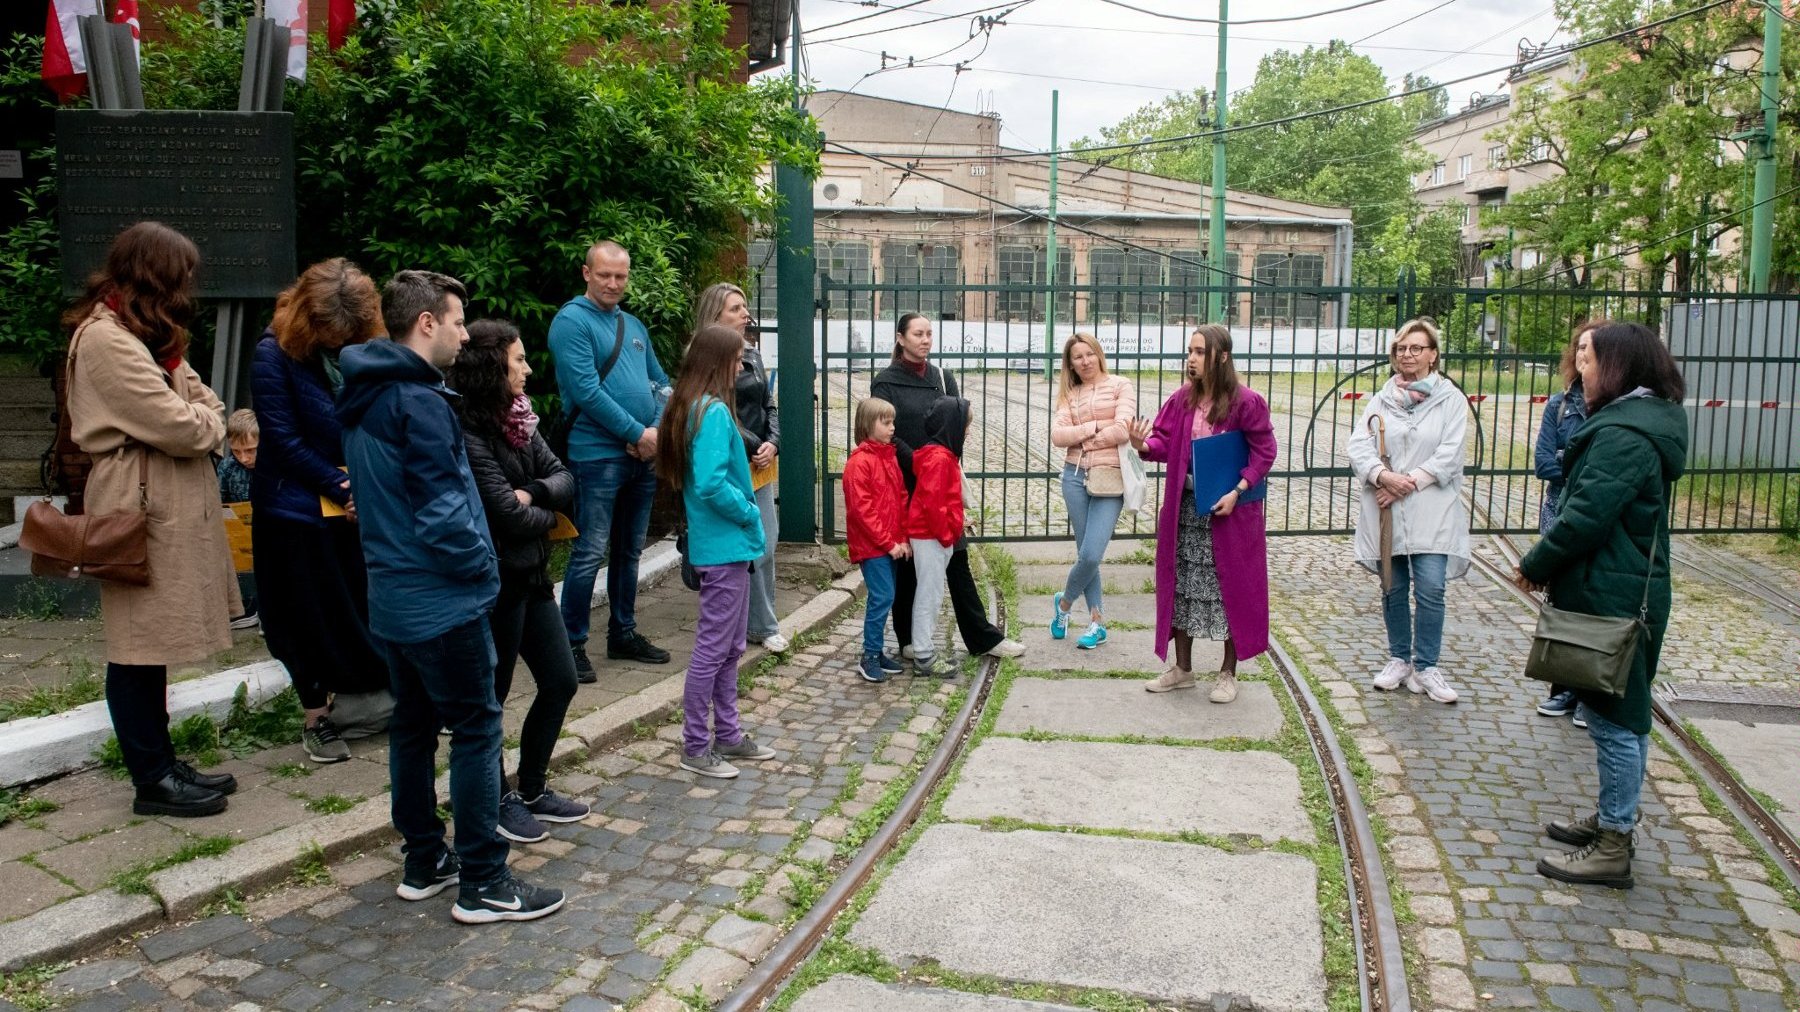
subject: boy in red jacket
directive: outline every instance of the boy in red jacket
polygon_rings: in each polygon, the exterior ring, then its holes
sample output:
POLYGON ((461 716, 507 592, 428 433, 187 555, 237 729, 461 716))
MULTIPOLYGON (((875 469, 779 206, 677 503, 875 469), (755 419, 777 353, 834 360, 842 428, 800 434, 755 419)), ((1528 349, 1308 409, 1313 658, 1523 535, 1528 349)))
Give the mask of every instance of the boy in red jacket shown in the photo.
POLYGON ((866 681, 880 683, 903 669, 901 663, 883 651, 883 631, 895 599, 895 565, 912 554, 903 528, 906 492, 893 443, 896 409, 885 399, 870 397, 860 401, 853 425, 857 445, 846 462, 843 474, 849 556, 861 569, 866 589, 864 642, 860 671, 866 681))
POLYGON ((960 459, 966 434, 973 419, 967 401, 959 397, 939 397, 925 417, 926 442, 913 453, 915 485, 905 522, 918 582, 913 609, 913 654, 915 673, 933 677, 954 677, 954 670, 935 659, 935 624, 946 586, 946 572, 954 552, 964 533, 965 517, 960 459))

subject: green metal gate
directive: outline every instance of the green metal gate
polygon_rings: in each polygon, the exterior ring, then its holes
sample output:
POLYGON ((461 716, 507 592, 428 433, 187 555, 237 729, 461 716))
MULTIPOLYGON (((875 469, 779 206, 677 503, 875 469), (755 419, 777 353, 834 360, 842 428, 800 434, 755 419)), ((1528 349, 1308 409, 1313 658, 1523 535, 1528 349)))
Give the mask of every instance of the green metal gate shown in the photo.
MULTIPOLYGON (((1669 339, 1688 381, 1691 448, 1688 477, 1678 486, 1671 528, 1678 532, 1792 532, 1800 522, 1800 296, 1549 287, 1422 287, 1406 275, 1387 285, 1305 286, 1242 283, 1222 286, 1239 372, 1270 402, 1280 449, 1266 508, 1271 535, 1343 534, 1353 530, 1357 506, 1345 456, 1346 438, 1362 409, 1388 375, 1387 343, 1397 323, 1425 312, 1442 329, 1441 367, 1468 395, 1472 421, 1464 484, 1476 533, 1535 533, 1543 485, 1533 471, 1533 446, 1548 395, 1564 388, 1557 363, 1576 323, 1599 317, 1646 322, 1669 339)), ((1048 439, 1062 343, 1075 330, 1094 334, 1106 350, 1108 368, 1132 379, 1140 415, 1152 414, 1180 385, 1186 337, 1201 315, 1204 292, 1188 287, 1127 284, 851 283, 821 274, 814 305, 820 535, 829 542, 843 539, 841 473, 849 448, 853 404, 891 360, 894 322, 902 312, 924 311, 935 320, 934 362, 951 372, 979 418, 964 458, 981 540, 1048 540, 1069 538, 1059 487, 1061 456, 1048 439), (1048 342, 1042 319, 1049 299, 1056 299, 1059 324, 1048 342)), ((1160 483, 1154 483, 1145 516, 1120 520, 1120 537, 1150 537, 1160 483)))

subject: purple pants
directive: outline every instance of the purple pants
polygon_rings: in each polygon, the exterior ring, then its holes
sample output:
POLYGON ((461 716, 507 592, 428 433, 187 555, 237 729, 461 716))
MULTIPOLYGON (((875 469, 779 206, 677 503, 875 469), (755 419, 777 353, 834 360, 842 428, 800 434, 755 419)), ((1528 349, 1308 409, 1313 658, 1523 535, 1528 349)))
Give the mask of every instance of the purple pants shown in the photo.
POLYGON ((692 655, 686 674, 684 696, 684 752, 691 757, 707 753, 715 740, 722 745, 735 745, 742 739, 737 706, 737 667, 744 651, 748 620, 750 579, 749 562, 696 567, 700 578, 699 605, 700 620, 692 655), (713 718, 712 734, 708 730, 709 707, 713 718))

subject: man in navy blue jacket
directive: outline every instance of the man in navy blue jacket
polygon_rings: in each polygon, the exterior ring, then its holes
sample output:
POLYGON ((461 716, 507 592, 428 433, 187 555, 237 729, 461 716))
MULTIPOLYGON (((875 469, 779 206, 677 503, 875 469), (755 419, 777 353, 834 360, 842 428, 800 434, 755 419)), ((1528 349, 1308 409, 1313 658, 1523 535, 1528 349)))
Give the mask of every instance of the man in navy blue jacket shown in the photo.
POLYGON ((652 466, 656 455, 659 409, 655 392, 669 381, 655 355, 645 325, 620 306, 629 284, 630 254, 618 243, 604 240, 589 248, 583 267, 585 292, 569 300, 554 317, 548 336, 564 411, 574 411, 566 461, 579 483, 578 534, 567 565, 561 608, 581 682, 594 682, 595 675, 586 651, 594 582, 602 562, 608 563, 607 657, 656 664, 668 663, 670 655, 636 631, 635 614, 638 566, 657 485, 652 466))
POLYGON ((382 292, 383 317, 392 339, 347 348, 339 357, 345 385, 337 408, 368 570, 371 630, 387 655, 395 704, 389 742, 392 820, 404 839, 405 869, 398 895, 420 901, 460 883, 452 917, 463 924, 534 919, 555 912, 564 902, 562 891, 532 887, 513 878, 506 864, 508 845, 497 833, 502 710, 494 691, 495 650, 486 616, 499 594, 498 567, 481 500, 469 467, 460 425, 442 374, 469 339, 464 323, 465 288, 453 277, 411 269, 394 275, 382 292), (446 850, 444 822, 436 815, 435 758, 439 725, 450 729, 450 791, 455 821, 455 855, 446 850))

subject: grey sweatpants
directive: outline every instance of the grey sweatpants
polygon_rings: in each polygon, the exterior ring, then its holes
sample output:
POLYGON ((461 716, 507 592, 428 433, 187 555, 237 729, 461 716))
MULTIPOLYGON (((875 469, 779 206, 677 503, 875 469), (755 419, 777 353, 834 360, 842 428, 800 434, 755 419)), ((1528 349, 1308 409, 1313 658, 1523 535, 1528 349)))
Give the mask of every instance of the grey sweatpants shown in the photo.
POLYGON ((945 546, 933 539, 910 539, 917 585, 913 603, 912 646, 915 660, 930 658, 935 652, 937 643, 935 623, 944 599, 946 588, 946 573, 954 551, 954 546, 945 546))

